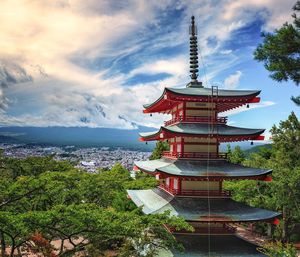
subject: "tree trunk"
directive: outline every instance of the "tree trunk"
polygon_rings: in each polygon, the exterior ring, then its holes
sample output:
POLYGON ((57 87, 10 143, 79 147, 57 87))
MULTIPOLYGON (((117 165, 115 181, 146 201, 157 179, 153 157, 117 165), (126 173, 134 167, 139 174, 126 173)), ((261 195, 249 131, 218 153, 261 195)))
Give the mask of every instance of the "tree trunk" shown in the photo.
POLYGON ((270 223, 268 223, 267 226, 267 236, 271 238, 273 238, 274 229, 274 225, 270 223))
POLYGON ((19 248, 22 246, 17 247, 17 249, 18 257, 22 257, 21 249, 19 248))
POLYGON ((1 247, 1 256, 4 257, 6 253, 6 245, 3 231, 0 231, 0 235, 1 247))
POLYGON ((15 250, 16 246, 15 243, 15 239, 11 236, 10 235, 11 239, 11 246, 10 244, 11 249, 10 253, 10 257, 13 257, 14 255, 15 250))
POLYGON ((289 242, 289 212, 287 207, 283 207, 283 213, 282 211, 283 221, 282 236, 282 240, 284 243, 289 242))

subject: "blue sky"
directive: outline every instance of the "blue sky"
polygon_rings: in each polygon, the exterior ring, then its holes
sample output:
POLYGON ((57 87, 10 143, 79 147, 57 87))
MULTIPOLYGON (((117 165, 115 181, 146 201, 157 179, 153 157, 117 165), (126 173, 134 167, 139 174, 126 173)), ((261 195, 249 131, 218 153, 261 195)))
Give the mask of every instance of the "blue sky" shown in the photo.
POLYGON ((188 29, 191 14, 195 16, 198 29, 198 40, 202 58, 199 75, 205 86, 217 85, 221 88, 234 89, 261 89, 262 103, 251 105, 250 109, 244 108, 228 113, 230 124, 237 126, 253 127, 270 129, 272 125, 286 118, 292 110, 299 116, 299 109, 290 100, 291 95, 299 95, 300 91, 292 82, 278 83, 270 79, 262 64, 253 60, 253 51, 261 41, 260 31, 272 31, 291 19, 291 9, 295 1, 267 0, 173 1, 169 0, 161 1, 134 0, 118 1, 99 0, 75 1, 39 1, 5 0, 1 2, 0 21, 0 126, 82 126, 133 129, 136 125, 159 126, 167 117, 160 115, 149 116, 142 114, 142 105, 158 98, 165 87, 184 87, 189 80, 188 65, 189 42, 188 29))

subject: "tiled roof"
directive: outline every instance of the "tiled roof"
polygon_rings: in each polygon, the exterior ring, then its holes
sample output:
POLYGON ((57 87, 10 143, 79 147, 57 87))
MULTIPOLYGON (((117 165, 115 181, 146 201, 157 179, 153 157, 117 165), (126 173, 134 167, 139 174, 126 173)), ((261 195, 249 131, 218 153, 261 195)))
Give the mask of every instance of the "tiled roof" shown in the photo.
POLYGON ((129 196, 138 207, 142 207, 143 212, 146 214, 154 214, 163 213, 169 210, 171 215, 178 216, 183 218, 188 221, 215 222, 241 222, 266 220, 270 220, 280 215, 279 213, 272 211, 251 207, 228 198, 212 198, 214 199, 191 197, 175 197, 160 188, 154 188, 156 189, 142 190, 128 190, 129 196))
POLYGON ((241 165, 229 163, 228 161, 224 160, 209 160, 209 162, 206 160, 199 161, 201 160, 175 160, 164 158, 156 160, 144 161, 139 161, 135 162, 136 166, 141 169, 148 172, 163 172, 167 174, 180 176, 207 177, 236 177, 234 178, 242 177, 261 176, 270 174, 273 171, 271 170, 246 167, 241 165))

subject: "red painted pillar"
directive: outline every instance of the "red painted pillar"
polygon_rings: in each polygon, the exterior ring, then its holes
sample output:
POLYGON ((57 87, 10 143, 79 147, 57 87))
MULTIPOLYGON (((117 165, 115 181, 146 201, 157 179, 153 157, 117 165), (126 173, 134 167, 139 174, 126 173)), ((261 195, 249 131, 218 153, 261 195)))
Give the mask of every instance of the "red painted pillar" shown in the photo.
POLYGON ((183 120, 184 122, 186 118, 186 102, 183 102, 183 118, 182 116, 183 120))
POLYGON ((181 143, 180 141, 181 145, 181 156, 184 156, 184 139, 185 138, 181 137, 181 143))
POLYGON ((182 181, 181 177, 178 177, 178 194, 181 195, 181 191, 182 185, 181 186, 182 181))

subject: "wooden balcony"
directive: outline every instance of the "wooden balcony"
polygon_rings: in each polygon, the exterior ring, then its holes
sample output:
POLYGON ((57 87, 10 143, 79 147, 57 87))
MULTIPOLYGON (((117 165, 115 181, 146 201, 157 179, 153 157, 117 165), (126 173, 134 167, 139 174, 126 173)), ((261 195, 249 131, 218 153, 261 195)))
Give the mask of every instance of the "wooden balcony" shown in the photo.
POLYGON ((171 158, 177 158, 196 159, 227 159, 227 153, 217 153, 191 152, 177 153, 168 151, 164 151, 163 154, 164 157, 171 158))
POLYGON ((175 124, 180 122, 195 123, 207 123, 222 124, 226 124, 228 119, 227 117, 217 117, 217 119, 210 117, 189 116, 188 116, 183 119, 183 117, 177 117, 173 118, 170 120, 165 122, 164 125, 167 126, 175 124))
POLYGON ((228 190, 186 190, 180 190, 171 188, 164 184, 162 184, 158 186, 173 195, 180 196, 189 196, 208 197, 212 197, 219 198, 217 197, 226 198, 230 198, 231 196, 231 192, 228 190))
MULTIPOLYGON (((176 231, 173 227, 165 226, 168 231, 174 234, 189 234, 208 235, 206 234, 215 235, 230 235, 235 234, 236 230, 236 228, 227 224, 223 224, 223 227, 217 227, 209 226, 209 225, 206 227, 194 227, 194 231, 192 232, 186 230, 182 230, 176 231)), ((193 226, 193 223, 190 224, 193 226)))

